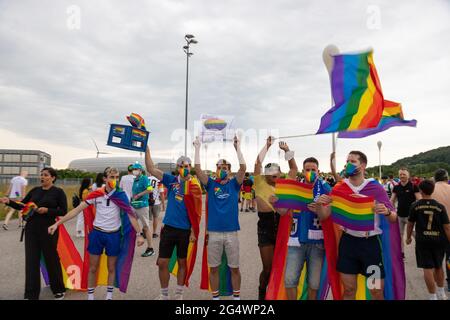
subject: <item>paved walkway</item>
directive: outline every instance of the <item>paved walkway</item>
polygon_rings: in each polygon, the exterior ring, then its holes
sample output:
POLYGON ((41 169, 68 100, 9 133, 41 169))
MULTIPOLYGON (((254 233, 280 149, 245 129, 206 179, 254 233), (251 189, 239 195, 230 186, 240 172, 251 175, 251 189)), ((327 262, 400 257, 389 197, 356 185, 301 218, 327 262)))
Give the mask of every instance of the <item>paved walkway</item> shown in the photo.
MULTIPOLYGON (((0 279, 0 299, 23 299, 25 270, 24 243, 19 242, 20 234, 17 220, 12 220, 9 231, 0 230, 0 268, 1 272, 0 279)), ((242 281, 241 294, 242 299, 257 299, 258 278, 261 270, 261 262, 257 245, 257 213, 240 213, 240 220, 241 230, 239 234, 242 281)), ((156 255, 151 257, 143 258, 140 255, 145 248, 136 248, 134 261, 127 295, 115 290, 113 299, 128 299, 145 300, 158 298, 159 293, 158 270, 156 264, 156 255)), ((407 277, 407 300, 427 299, 427 293, 423 279, 421 270, 416 268, 415 264, 414 247, 411 245, 407 247, 405 264, 407 277)), ((199 289, 202 251, 202 244, 199 247, 196 266, 190 282, 190 287, 185 290, 184 299, 199 300, 210 299, 210 293, 199 289)), ((83 292, 68 291, 65 299, 85 299, 87 294, 83 292)), ((54 299, 49 288, 43 288, 41 292, 41 299, 54 299)), ((75 235, 75 219, 66 224, 67 229, 71 235, 75 235)), ((83 239, 73 237, 76 246, 82 253, 83 239)), ((106 288, 97 288, 96 297, 100 299, 105 296, 106 288)), ((170 286, 170 295, 173 296, 176 283, 175 277, 171 277, 170 286)), ((202 222, 199 243, 203 244, 204 234, 204 226, 202 222)), ((158 248, 159 238, 154 242, 154 247, 158 248)))

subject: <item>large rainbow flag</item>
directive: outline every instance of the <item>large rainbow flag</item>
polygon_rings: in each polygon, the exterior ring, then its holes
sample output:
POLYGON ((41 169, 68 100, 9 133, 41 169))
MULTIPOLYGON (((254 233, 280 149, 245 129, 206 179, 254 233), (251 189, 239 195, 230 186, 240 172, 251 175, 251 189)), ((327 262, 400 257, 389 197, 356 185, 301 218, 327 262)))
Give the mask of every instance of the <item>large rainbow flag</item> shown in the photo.
POLYGON ((331 87, 333 99, 335 104, 321 119, 321 124, 316 134, 344 131, 360 130, 377 127, 379 123, 386 104, 392 103, 384 100, 380 83, 373 59, 373 51, 356 54, 340 54, 333 57, 334 61, 333 68, 331 74, 331 87))
POLYGON ((386 130, 392 127, 399 126, 403 126, 416 127, 418 121, 414 120, 404 120, 404 118, 401 104, 396 103, 389 101, 385 101, 384 110, 383 109, 382 117, 377 127, 368 129, 352 131, 343 131, 338 133, 338 138, 360 138, 369 136, 386 130))
MULTIPOLYGON (((64 284, 67 289, 78 290, 82 290, 81 279, 83 264, 81 257, 64 225, 60 225, 58 229, 59 234, 57 246, 57 250, 60 261, 64 284)), ((47 268, 45 262, 44 256, 41 253, 41 258, 40 265, 42 274, 46 285, 50 284, 47 268)))
POLYGON ((274 206, 277 208, 283 208, 299 210, 307 210, 307 204, 312 203, 314 198, 313 193, 314 184, 308 184, 289 179, 277 179, 275 187, 275 195, 278 199, 274 206))
MULTIPOLYGON (((266 294, 266 300, 287 300, 286 289, 284 283, 288 246, 288 242, 291 230, 292 222, 292 215, 290 212, 280 217, 274 253, 272 268, 266 294)), ((324 301, 327 298, 330 287, 327 273, 328 265, 325 257, 324 257, 321 274, 320 285, 317 298, 324 301)), ((307 265, 305 261, 302 271, 297 289, 297 300, 307 300, 308 296, 307 265)))
MULTIPOLYGON (((117 187, 114 192, 109 194, 109 199, 121 209, 121 249, 116 264, 116 273, 115 286, 122 292, 126 293, 131 270, 134 253, 136 238, 136 233, 133 228, 129 219, 128 215, 135 215, 129 203, 129 200, 125 192, 117 187)), ((83 268, 82 277, 82 288, 87 290, 89 267, 89 254, 87 250, 89 240, 88 235, 93 229, 93 223, 95 215, 95 210, 93 206, 89 206, 84 212, 85 224, 85 247, 83 268)), ((106 255, 103 253, 101 257, 100 264, 97 276, 97 285, 107 285, 107 276, 108 274, 106 260, 106 255)), ((105 196, 105 189, 101 188, 94 191, 88 195, 87 200, 105 196)))
POLYGON ((333 191, 331 196, 332 200, 331 206, 332 212, 332 220, 336 223, 352 230, 361 231, 370 231, 374 229, 374 214, 373 210, 374 202, 374 197, 364 197, 351 195, 343 193, 337 191, 333 191))
MULTIPOLYGON (((209 277, 210 269, 208 266, 207 253, 207 240, 206 233, 207 235, 208 215, 208 195, 206 195, 205 212, 205 237, 203 245, 202 265, 200 289, 205 290, 212 291, 210 287, 209 277)), ((233 294, 233 291, 231 279, 231 271, 228 266, 225 251, 222 256, 222 261, 219 267, 219 296, 229 296, 233 294)))
MULTIPOLYGON (((388 221, 386 217, 379 215, 380 227, 382 231, 381 237, 382 252, 385 271, 384 292, 384 298, 388 300, 404 300, 405 296, 406 286, 404 264, 401 252, 401 247, 400 234, 398 222, 392 223, 388 221)), ((333 299, 338 300, 342 298, 343 289, 339 274, 336 269, 338 253, 339 243, 342 233, 342 228, 333 222, 331 216, 321 222, 324 235, 324 243, 328 266, 328 274, 333 295, 333 299)), ((384 189, 375 179, 369 179, 364 182, 364 187, 360 190, 359 194, 372 197, 389 207, 391 206, 390 202, 384 189)), ((370 292, 367 286, 367 277, 358 274, 356 300, 367 300, 371 299, 370 292)), ((341 181, 333 188, 333 192, 338 192, 348 194, 354 194, 353 190, 349 187, 347 179, 341 181)))
MULTIPOLYGON (((200 184, 196 178, 192 178, 190 181, 186 181, 182 186, 184 197, 184 202, 187 210, 188 216, 195 234, 196 240, 195 242, 190 242, 188 247, 187 262, 187 266, 185 282, 187 288, 189 285, 189 280, 194 268, 197 254, 198 245, 198 241, 202 211, 202 192, 200 184)), ((175 276, 177 276, 178 270, 178 266, 176 249, 175 247, 172 256, 169 262, 169 271, 175 276)))

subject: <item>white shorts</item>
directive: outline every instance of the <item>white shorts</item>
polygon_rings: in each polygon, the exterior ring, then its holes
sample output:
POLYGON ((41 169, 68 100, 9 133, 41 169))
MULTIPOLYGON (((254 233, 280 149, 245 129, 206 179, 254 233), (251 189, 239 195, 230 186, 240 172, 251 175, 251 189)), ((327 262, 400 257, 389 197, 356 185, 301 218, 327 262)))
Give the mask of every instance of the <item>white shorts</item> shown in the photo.
POLYGON ((208 266, 214 268, 219 266, 222 262, 222 257, 224 250, 227 258, 227 263, 230 268, 239 268, 239 246, 238 231, 232 232, 209 232, 208 245, 207 250, 208 248, 208 266))

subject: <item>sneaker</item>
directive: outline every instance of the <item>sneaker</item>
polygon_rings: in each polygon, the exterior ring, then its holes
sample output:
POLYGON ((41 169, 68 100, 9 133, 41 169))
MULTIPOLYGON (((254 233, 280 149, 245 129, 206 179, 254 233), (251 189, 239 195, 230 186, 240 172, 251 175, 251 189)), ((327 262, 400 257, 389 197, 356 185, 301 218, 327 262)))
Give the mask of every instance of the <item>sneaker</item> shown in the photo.
POLYGON ((249 209, 245 209, 245 212, 249 212, 249 209))
POLYGON ((2 226, 4 230, 8 231, 6 230, 8 230, 8 226, 6 224, 2 224, 4 225, 2 226))
POLYGON ((147 248, 145 252, 140 256, 142 257, 146 257, 153 256, 155 254, 155 250, 154 252, 153 248, 147 248))
POLYGON ((154 233, 153 233, 152 237, 153 239, 158 238, 158 234, 154 233))
POLYGON ((154 299, 157 300, 169 300, 169 296, 168 296, 161 294, 160 294, 158 298, 154 299))
POLYGON ((448 300, 448 298, 446 294, 444 293, 443 295, 437 294, 438 301, 439 300, 448 300))
POLYGON ((65 298, 65 294, 64 292, 62 293, 56 293, 54 296, 55 300, 63 300, 65 298))
POLYGON ((174 297, 174 300, 183 300, 183 294, 181 293, 176 293, 174 297))

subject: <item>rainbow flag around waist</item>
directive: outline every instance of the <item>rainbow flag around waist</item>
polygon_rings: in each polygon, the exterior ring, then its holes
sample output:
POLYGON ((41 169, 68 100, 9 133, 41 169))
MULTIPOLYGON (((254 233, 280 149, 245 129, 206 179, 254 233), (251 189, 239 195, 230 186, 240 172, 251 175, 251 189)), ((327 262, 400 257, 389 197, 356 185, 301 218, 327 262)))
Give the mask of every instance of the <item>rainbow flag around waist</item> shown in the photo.
POLYGON ((277 208, 283 208, 301 210, 307 210, 307 204, 312 203, 314 198, 313 193, 314 185, 298 182, 294 180, 286 179, 277 179, 275 187, 275 195, 278 199, 274 206, 277 208))
MULTIPOLYGON (((196 260, 198 245, 198 241, 202 211, 202 191, 199 182, 195 177, 181 185, 184 196, 184 201, 190 222, 196 238, 195 242, 191 242, 189 243, 187 256, 185 286, 189 287, 189 280, 194 268, 196 260)), ((177 277, 178 271, 177 252, 175 247, 169 262, 169 272, 177 277)))
POLYGON ((332 201, 331 206, 332 214, 332 218, 334 222, 346 228, 357 231, 369 231, 374 230, 374 214, 373 210, 374 202, 374 197, 358 197, 335 191, 333 191, 331 195, 332 201))

